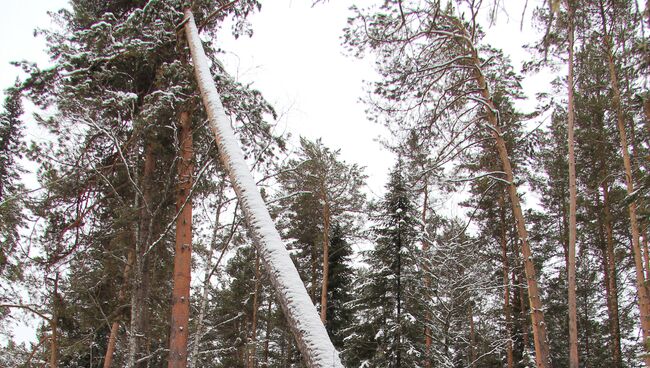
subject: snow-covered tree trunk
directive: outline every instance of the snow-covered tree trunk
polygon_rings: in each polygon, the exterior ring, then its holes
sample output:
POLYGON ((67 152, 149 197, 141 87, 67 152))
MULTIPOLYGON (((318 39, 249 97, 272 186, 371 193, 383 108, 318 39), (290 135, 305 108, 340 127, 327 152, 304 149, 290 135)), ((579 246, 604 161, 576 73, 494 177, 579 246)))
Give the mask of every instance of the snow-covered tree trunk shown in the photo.
POLYGON ((330 339, 308 294, 271 218, 237 142, 235 135, 223 108, 219 94, 214 83, 191 10, 187 9, 186 14, 185 31, 194 65, 196 77, 209 120, 210 127, 214 133, 221 158, 232 182, 254 242, 262 260, 278 300, 281 305, 304 361, 308 367, 337 368, 342 366, 339 356, 330 339))

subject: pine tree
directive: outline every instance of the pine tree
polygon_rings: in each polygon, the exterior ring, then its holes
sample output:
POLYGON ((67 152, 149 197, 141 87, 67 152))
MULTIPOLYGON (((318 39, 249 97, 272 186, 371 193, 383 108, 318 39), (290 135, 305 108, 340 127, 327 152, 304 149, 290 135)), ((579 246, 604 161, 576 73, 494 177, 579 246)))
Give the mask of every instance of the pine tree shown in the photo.
POLYGON ((20 181, 20 175, 22 171, 18 162, 23 155, 22 133, 23 129, 21 118, 23 111, 21 99, 22 95, 20 89, 16 88, 7 89, 7 94, 3 107, 3 111, 0 115, 0 276, 5 284, 16 281, 20 278, 21 272, 18 260, 14 253, 15 248, 19 239, 18 229, 23 221, 22 207, 23 207, 21 191, 23 187, 20 181))

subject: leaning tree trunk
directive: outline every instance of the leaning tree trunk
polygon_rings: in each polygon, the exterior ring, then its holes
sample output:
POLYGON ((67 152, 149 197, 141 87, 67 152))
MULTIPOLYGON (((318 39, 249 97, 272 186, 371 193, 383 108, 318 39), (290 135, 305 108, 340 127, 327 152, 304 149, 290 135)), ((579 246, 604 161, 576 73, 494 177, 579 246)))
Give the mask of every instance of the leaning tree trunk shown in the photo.
POLYGON ((276 229, 244 158, 221 102, 220 96, 215 86, 191 10, 186 9, 185 31, 195 70, 196 78, 208 116, 210 127, 215 135, 216 141, 221 158, 238 197, 255 246, 261 258, 267 273, 305 363, 309 367, 336 368, 343 367, 338 354, 329 337, 290 257, 276 229))
POLYGON ((182 111, 180 117, 180 132, 177 195, 177 211, 179 215, 176 221, 176 231, 172 299, 168 368, 187 368, 187 350, 190 301, 191 260, 192 244, 192 204, 191 197, 193 165, 193 144, 190 112, 182 111))
POLYGON ((544 314, 537 282, 536 272, 529 243, 525 220, 514 180, 514 175, 505 141, 495 112, 497 108, 494 104, 485 79, 480 68, 481 63, 479 59, 477 50, 470 45, 474 64, 474 74, 482 97, 487 105, 485 111, 496 146, 505 176, 510 200, 519 238, 521 242, 521 247, 524 269, 526 276, 533 331, 536 364, 538 368, 550 368, 550 355, 546 325, 544 321, 544 314))
POLYGON ((568 298, 569 330, 569 368, 579 368, 578 344, 577 321, 576 280, 576 241, 577 235, 576 212, 576 199, 577 195, 576 184, 575 152, 574 123, 575 118, 574 109, 574 63, 573 59, 574 53, 574 25, 573 18, 574 10, 568 0, 567 4, 569 16, 568 75, 568 158, 569 184, 569 236, 567 274, 568 276, 568 298))
MULTIPOLYGON (((647 289, 641 250, 639 228, 636 213, 636 204, 633 200, 628 206, 628 210, 632 239, 632 246, 636 275, 636 283, 643 339, 644 361, 647 367, 650 367, 650 299, 647 289)), ((633 195, 635 188, 632 173, 631 162, 627 139, 625 120, 621 104, 621 96, 612 46, 612 37, 606 28, 604 5, 600 1, 600 8, 603 26, 604 43, 607 54, 607 59, 611 86, 613 94, 612 103, 616 116, 625 173, 625 178, 628 195, 633 195)))

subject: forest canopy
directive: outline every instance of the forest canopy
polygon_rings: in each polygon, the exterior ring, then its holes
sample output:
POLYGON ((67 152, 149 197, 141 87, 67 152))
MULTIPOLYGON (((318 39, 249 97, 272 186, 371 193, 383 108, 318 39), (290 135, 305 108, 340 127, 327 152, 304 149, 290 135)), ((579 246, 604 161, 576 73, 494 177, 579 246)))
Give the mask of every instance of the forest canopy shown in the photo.
MULTIPOLYGON (((300 24, 292 33, 318 34, 317 26, 292 19, 286 6, 257 0, 122 0, 118 1, 72 0, 34 32, 45 42, 49 63, 13 59, 15 82, 5 86, 0 122, 0 367, 246 367, 405 367, 446 368, 650 367, 650 0, 528 0, 517 5, 498 0, 395 0, 351 2, 343 7, 326 1, 307 2, 310 12, 342 20, 334 38, 348 63, 371 67, 373 72, 326 91, 319 78, 342 80, 348 75, 334 67, 273 78, 306 79, 310 87, 299 94, 320 96, 314 114, 327 110, 349 113, 335 102, 358 88, 357 104, 364 112, 329 125, 305 112, 301 131, 286 124, 286 106, 232 62, 238 45, 254 56, 257 51, 245 40, 257 38, 256 24, 300 24), (328 140, 308 132, 328 133, 328 140), (384 172, 378 177, 367 165, 384 172)), ((272 41, 295 49, 279 59, 307 52, 289 38, 272 41)))

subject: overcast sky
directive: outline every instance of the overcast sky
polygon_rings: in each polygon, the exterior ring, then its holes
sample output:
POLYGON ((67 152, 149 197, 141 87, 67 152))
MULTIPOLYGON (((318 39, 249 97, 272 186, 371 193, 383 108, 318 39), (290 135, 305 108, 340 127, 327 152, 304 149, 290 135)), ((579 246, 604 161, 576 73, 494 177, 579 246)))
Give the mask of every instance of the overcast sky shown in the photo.
MULTIPOLYGON (((364 80, 372 80, 374 76, 372 61, 345 56, 341 44, 342 30, 350 13, 348 1, 332 1, 313 7, 309 0, 275 0, 264 2, 262 12, 250 18, 254 31, 253 38, 242 37, 235 41, 226 28, 216 43, 227 52, 222 58, 231 74, 242 82, 251 83, 272 103, 280 114, 277 130, 292 134, 294 147, 300 135, 313 139, 321 138, 327 146, 340 149, 343 160, 366 166, 369 177, 368 193, 382 193, 387 171, 394 158, 375 141, 384 132, 382 128, 366 119, 363 105, 359 100, 364 94, 364 80)), ((8 1, 0 15, 0 86, 10 86, 20 72, 8 62, 24 59, 37 62, 42 65, 47 63, 44 40, 33 35, 34 28, 52 26, 46 11, 54 11, 66 5, 66 0, 8 1)), ((511 1, 505 12, 500 12, 498 25, 487 29, 487 40, 493 45, 504 49, 518 67, 527 56, 520 46, 532 38, 528 21, 523 33, 519 29, 524 1, 511 1)), ((529 77, 524 84, 530 96, 545 87, 549 78, 529 77)), ((355 2, 361 6, 372 2, 367 0, 355 2)), ((521 105, 529 107, 535 106, 532 100, 521 105)), ((529 16, 534 2, 531 0, 528 9, 529 16)))

